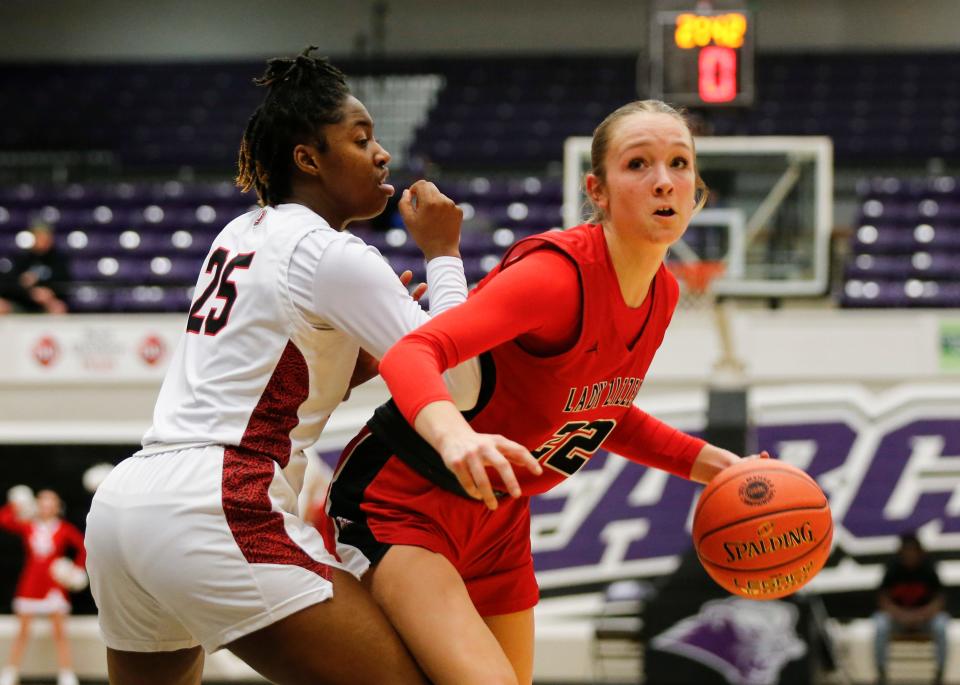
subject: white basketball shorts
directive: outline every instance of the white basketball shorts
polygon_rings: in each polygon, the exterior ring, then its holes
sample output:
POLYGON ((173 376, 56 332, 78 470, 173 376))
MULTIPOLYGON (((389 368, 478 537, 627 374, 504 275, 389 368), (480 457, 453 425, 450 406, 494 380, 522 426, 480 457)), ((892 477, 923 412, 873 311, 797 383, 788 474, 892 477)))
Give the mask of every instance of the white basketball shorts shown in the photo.
POLYGON ((331 567, 341 567, 326 551, 319 533, 296 515, 296 496, 276 461, 216 445, 128 458, 115 468, 97 490, 86 523, 87 568, 104 641, 112 649, 140 652, 171 651, 199 645, 210 653, 243 636, 332 596, 331 567))

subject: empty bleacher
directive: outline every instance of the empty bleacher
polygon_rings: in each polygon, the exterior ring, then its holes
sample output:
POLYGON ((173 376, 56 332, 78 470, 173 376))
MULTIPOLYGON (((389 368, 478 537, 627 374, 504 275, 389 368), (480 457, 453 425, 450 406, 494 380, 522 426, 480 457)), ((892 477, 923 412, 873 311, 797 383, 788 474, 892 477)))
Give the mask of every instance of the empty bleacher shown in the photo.
MULTIPOLYGON (((70 256, 75 282, 69 291, 72 311, 184 311, 209 242, 225 222, 255 205, 255 198, 240 193, 231 183, 240 133, 262 94, 250 81, 263 70, 261 61, 121 64, 21 64, 0 69, 0 102, 6 114, 0 142, 4 154, 41 153, 54 156, 97 151, 112 161, 94 172, 62 172, 75 182, 43 182, 12 165, 0 170, 0 277, 18 251, 29 247, 28 227, 38 220, 55 227, 58 246, 70 256)), ((925 160, 955 156, 960 128, 960 63, 955 52, 768 54, 757 58, 757 101, 754 107, 699 112, 705 132, 712 135, 829 135, 834 141, 838 170, 848 165, 861 168, 879 160, 904 164, 904 175, 862 179, 856 190, 858 209, 841 277, 833 288, 836 301, 846 307, 960 307, 960 196, 954 176, 916 176, 925 160)), ((469 281, 479 280, 513 238, 561 225, 562 188, 559 179, 563 140, 570 135, 588 135, 607 112, 636 97, 637 63, 633 54, 394 59, 389 62, 335 60, 356 82, 361 96, 383 78, 433 75, 429 113, 413 135, 393 178, 401 185, 423 172, 463 206, 465 218, 464 253, 469 281)), ((353 230, 382 250, 395 266, 423 273, 417 254, 400 234, 383 232, 400 221, 394 216, 353 230)))

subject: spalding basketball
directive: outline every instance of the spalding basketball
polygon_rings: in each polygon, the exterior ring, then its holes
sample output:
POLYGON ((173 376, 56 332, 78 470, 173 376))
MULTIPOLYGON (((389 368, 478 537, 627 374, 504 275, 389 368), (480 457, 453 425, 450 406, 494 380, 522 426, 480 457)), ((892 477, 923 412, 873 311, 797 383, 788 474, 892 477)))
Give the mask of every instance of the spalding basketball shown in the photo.
POLYGON ((833 532, 832 518, 827 498, 814 480, 800 469, 773 459, 752 459, 743 461, 721 471, 704 489, 694 513, 693 540, 700 561, 713 579, 732 594, 751 599, 776 599, 793 593, 810 581, 821 569, 829 556, 833 532))

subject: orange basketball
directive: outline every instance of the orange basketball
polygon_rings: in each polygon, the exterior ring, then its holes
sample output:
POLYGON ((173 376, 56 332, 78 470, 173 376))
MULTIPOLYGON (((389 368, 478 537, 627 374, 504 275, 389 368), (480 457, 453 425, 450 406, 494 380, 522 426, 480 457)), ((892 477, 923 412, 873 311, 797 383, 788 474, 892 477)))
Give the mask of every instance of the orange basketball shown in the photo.
POLYGON ((833 532, 832 519, 828 501, 817 483, 801 469, 773 459, 750 459, 724 469, 705 488, 696 507, 693 522, 693 541, 701 563, 716 582, 733 594, 752 599, 776 599, 793 593, 810 581, 821 569, 829 556, 833 532))

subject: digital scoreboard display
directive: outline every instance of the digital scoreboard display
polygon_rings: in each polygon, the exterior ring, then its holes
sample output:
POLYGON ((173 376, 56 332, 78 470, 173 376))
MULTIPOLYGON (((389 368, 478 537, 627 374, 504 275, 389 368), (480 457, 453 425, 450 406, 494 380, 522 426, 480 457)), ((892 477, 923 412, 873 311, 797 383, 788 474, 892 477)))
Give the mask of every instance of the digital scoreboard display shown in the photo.
POLYGON ((655 13, 651 26, 650 59, 651 73, 650 90, 652 96, 671 103, 694 106, 752 105, 754 94, 753 21, 749 12, 738 10, 711 11, 664 11, 655 13))

